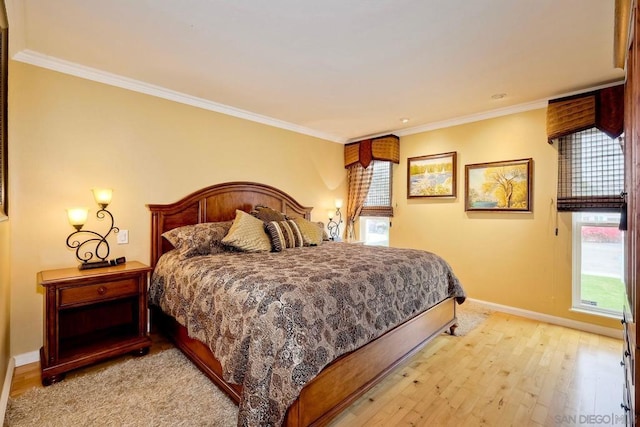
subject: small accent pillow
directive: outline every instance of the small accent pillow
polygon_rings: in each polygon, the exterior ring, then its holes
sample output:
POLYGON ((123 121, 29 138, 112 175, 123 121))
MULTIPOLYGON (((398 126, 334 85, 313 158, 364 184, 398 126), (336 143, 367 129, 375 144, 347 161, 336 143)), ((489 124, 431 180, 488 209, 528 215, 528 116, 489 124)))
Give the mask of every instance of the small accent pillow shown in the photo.
POLYGON ((284 221, 288 219, 283 213, 268 207, 260 205, 256 205, 250 214, 266 223, 266 222, 277 221, 284 221))
POLYGON ((293 220, 300 230, 302 235, 305 246, 316 246, 322 244, 323 238, 323 229, 316 223, 307 220, 303 218, 296 218, 293 220))
POLYGON ((260 220, 245 212, 240 210, 236 210, 236 216, 228 233, 222 240, 223 244, 238 250, 246 252, 269 252, 271 249, 271 243, 269 237, 265 231, 264 227, 264 223, 260 220))
POLYGON ((292 220, 288 220, 284 221, 272 221, 265 224, 265 227, 271 239, 271 243, 274 252, 278 252, 288 248, 302 247, 304 244, 303 236, 296 222, 292 220))
POLYGON ((166 239, 179 251, 179 255, 184 258, 200 255, 218 254, 224 251, 221 241, 228 232, 232 224, 231 221, 219 222, 203 223, 179 227, 168 231, 161 235, 166 239))

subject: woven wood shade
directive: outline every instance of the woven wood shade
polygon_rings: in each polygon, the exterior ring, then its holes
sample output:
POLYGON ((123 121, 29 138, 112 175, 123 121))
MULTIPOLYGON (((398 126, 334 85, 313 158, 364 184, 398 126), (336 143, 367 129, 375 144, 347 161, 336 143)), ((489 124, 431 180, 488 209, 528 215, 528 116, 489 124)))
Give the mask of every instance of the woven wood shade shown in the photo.
POLYGON ((381 160, 388 161, 399 164, 399 137, 392 135, 388 135, 356 142, 345 145, 344 155, 345 163, 345 169, 356 163, 360 163, 365 169, 369 166, 373 160, 381 160))
POLYGON ((584 94, 549 101, 547 112, 547 131, 549 144, 554 139, 595 127, 604 132, 612 138, 616 138, 622 134, 624 126, 624 85, 615 86, 584 94))
POLYGON ((376 161, 372 163, 373 175, 369 188, 367 196, 359 216, 389 217, 393 217, 392 196, 392 163, 387 161, 376 161))
POLYGON ((619 141, 594 128, 586 130, 559 138, 558 143, 558 184, 557 207, 558 211, 592 211, 619 212, 624 201, 620 194, 624 191, 624 157, 622 148, 619 141))

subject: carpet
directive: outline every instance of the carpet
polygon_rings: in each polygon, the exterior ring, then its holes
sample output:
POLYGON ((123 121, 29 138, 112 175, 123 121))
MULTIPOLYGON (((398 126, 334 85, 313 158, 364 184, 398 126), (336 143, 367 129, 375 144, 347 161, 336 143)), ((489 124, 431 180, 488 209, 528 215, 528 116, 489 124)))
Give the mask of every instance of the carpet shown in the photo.
MULTIPOLYGON (((108 365, 102 369, 90 371, 45 388, 35 388, 17 397, 9 399, 4 426, 9 427, 45 426, 50 427, 89 426, 126 426, 130 427, 199 426, 231 427, 236 425, 237 411, 235 404, 192 364, 178 349, 171 348, 139 358, 130 358, 124 361, 108 365)), ((456 335, 463 336, 469 333, 487 317, 491 311, 468 301, 458 307, 459 327, 455 330, 456 335)))
POLYGON ((237 406, 205 376, 176 348, 138 358, 132 358, 97 371, 92 371, 45 388, 35 388, 13 399, 9 399, 5 420, 5 427, 46 426, 50 427, 89 426, 186 426, 236 426, 237 406))
POLYGON ((468 334, 486 319, 493 311, 484 306, 469 300, 466 300, 462 305, 456 305, 456 313, 458 320, 458 326, 455 330, 455 336, 464 336, 468 334))

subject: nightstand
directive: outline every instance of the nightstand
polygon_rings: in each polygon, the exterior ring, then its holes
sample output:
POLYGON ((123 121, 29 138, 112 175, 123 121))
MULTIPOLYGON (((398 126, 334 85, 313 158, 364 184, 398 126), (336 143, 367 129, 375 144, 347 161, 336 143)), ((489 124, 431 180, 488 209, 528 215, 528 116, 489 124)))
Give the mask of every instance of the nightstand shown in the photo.
POLYGON ((38 283, 45 288, 44 311, 44 344, 40 351, 42 375, 42 384, 46 386, 64 379, 66 372, 109 358, 131 352, 136 355, 145 355, 152 343, 147 330, 147 290, 148 278, 151 268, 137 261, 131 261, 121 265, 87 270, 72 268, 42 271, 37 276, 38 283))

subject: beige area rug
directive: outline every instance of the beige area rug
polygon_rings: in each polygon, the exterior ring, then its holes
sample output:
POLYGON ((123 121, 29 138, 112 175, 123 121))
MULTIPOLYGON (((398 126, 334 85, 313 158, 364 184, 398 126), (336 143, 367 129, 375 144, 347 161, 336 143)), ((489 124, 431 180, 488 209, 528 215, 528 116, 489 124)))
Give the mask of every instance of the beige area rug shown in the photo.
POLYGON ((469 300, 466 300, 462 305, 456 305, 456 315, 458 319, 458 326, 455 330, 455 335, 460 336, 466 335, 484 321, 493 311, 482 305, 469 300))
POLYGON ((111 365, 100 371, 92 371, 45 388, 35 388, 9 401, 4 425, 9 427, 36 426, 66 427, 77 426, 186 426, 236 426, 237 406, 205 376, 177 349, 168 349, 157 353, 111 365))
MULTIPOLYGON (((84 426, 127 426, 131 427, 164 426, 236 426, 237 406, 176 349, 168 349, 142 358, 131 358, 119 363, 108 365, 103 369, 72 377, 46 388, 35 388, 14 399, 9 400, 4 427, 46 426, 55 427, 84 426)), ((462 336, 467 334, 484 320, 492 312, 476 304, 467 301, 457 308, 459 326, 456 330, 456 335, 462 336)))

